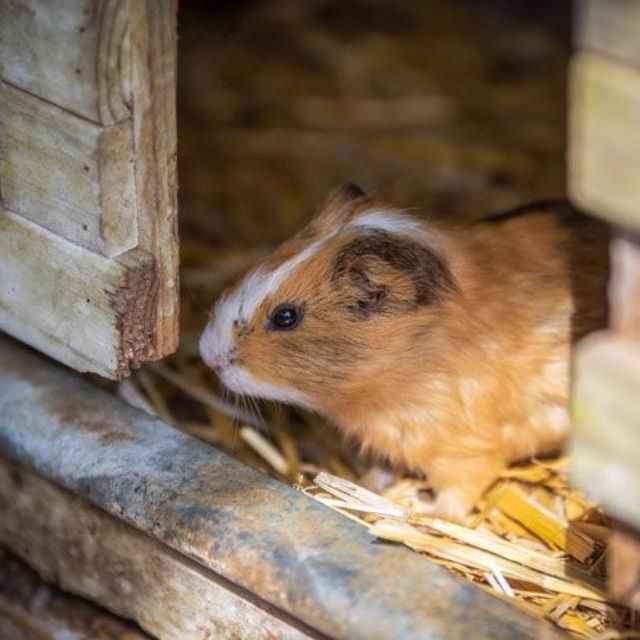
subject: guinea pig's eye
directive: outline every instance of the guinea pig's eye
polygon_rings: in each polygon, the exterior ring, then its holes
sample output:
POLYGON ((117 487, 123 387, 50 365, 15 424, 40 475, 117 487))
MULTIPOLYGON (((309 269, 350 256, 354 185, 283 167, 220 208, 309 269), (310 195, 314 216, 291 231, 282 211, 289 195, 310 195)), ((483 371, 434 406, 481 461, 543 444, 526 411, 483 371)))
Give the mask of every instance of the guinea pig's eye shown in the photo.
POLYGON ((303 310, 301 306, 291 303, 283 303, 274 309, 269 318, 269 328, 273 330, 291 330, 298 326, 303 316, 303 310))

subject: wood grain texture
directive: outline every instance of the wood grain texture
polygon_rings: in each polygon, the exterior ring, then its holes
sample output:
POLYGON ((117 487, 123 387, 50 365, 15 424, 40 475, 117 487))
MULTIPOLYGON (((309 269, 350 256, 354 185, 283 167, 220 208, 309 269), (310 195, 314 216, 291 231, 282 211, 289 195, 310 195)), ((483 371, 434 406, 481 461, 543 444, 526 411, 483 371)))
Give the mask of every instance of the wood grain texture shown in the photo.
POLYGON ((117 617, 92 603, 64 592, 45 582, 30 568, 15 556, 0 547, 0 639, 9 640, 152 640, 149 636, 129 622, 117 617))
POLYGON ((100 124, 111 124, 130 117, 131 108, 131 34, 129 28, 130 0, 58 0, 51 2, 40 0, 0 0, 0 76, 9 83, 78 115, 100 124))
POLYGON ((620 62, 589 53, 581 53, 574 57, 571 67, 569 174, 569 190, 573 199, 582 207, 619 225, 640 229, 640 70, 620 62))
POLYGON ((80 371, 91 371, 119 379, 146 360, 159 359, 176 350, 178 334, 178 261, 175 98, 176 86, 176 5, 174 0, 94 0, 88 1, 0 0, 0 186, 2 221, 9 234, 1 240, 0 272, 13 279, 4 282, 0 328, 80 371), (72 315, 86 306, 85 300, 100 301, 89 313, 72 315), (20 294, 6 294, 11 286, 20 294), (109 265, 100 256, 112 258, 109 265), (25 242, 32 232, 33 243, 25 242))
POLYGON ((296 640, 313 637, 279 617, 276 610, 266 605, 261 606, 213 574, 148 537, 33 473, 0 457, 0 542, 29 563, 45 580, 59 584, 61 588, 99 603, 121 616, 135 620, 146 630, 162 640, 243 638, 249 640, 283 639, 296 640))
POLYGON ((143 252, 132 252, 126 264, 109 259, 67 242, 37 225, 6 211, 0 212, 0 326, 22 341, 77 369, 94 371, 108 377, 125 374, 129 369, 152 355, 150 345, 131 332, 151 332, 153 325, 155 299, 149 278, 153 270, 151 257, 143 252))
POLYGON ((640 66, 640 39, 638 35, 640 28, 640 2, 636 0, 580 0, 576 4, 575 42, 579 47, 619 58, 624 61, 640 66))
POLYGON ((127 120, 109 127, 98 126, 0 81, 0 102, 2 109, 0 136, 0 190, 3 206, 7 209, 37 223, 72 242, 108 256, 120 255, 138 245, 134 158, 131 120, 127 120))
POLYGON ((640 395, 640 343, 621 339, 608 332, 585 339, 579 347, 574 363, 573 391, 571 405, 574 433, 572 444, 572 480, 614 516, 631 526, 640 528, 640 512, 637 507, 640 494, 640 473, 637 466, 640 455, 640 413, 637 408, 640 395))
POLYGON ((177 142, 176 119, 176 67, 177 63, 176 22, 177 0, 141 0, 133 4, 131 21, 132 43, 134 107, 133 112, 140 246, 155 258, 156 314, 155 324, 151 339, 157 359, 172 352, 178 347, 179 289, 178 273, 179 249, 177 215, 177 142))

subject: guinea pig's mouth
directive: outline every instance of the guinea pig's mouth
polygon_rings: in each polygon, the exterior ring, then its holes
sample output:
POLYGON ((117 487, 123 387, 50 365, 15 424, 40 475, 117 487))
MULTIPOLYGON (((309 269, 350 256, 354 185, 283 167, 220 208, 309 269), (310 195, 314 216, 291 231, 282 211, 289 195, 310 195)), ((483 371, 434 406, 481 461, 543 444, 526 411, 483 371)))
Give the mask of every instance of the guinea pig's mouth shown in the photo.
POLYGON ((237 349, 231 337, 230 331, 225 329, 225 325, 215 322, 208 325, 201 337, 199 343, 200 354, 205 364, 217 374, 222 384, 230 391, 238 395, 292 404, 311 409, 312 405, 308 397, 303 393, 285 386, 276 384, 259 379, 246 368, 236 364, 237 349))
POLYGON ((227 389, 239 395, 291 404, 311 409, 312 405, 306 395, 294 389, 289 389, 285 387, 260 380, 243 367, 235 365, 229 365, 217 372, 219 379, 227 389))

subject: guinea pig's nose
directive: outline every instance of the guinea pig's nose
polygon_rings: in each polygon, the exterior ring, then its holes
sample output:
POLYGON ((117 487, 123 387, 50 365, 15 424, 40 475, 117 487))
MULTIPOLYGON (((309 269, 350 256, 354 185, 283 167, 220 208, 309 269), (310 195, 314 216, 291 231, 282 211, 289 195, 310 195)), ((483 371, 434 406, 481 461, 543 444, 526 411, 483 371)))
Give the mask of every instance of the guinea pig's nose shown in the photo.
POLYGON ((208 357, 206 362, 213 371, 220 374, 229 361, 225 356, 216 354, 208 357))

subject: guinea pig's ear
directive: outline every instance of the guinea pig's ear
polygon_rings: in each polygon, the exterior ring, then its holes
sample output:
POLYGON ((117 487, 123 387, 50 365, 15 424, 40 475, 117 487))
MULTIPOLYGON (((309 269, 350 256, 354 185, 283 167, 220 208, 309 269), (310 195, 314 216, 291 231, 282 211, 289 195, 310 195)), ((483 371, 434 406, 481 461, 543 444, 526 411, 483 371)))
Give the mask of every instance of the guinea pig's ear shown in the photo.
POLYGON ((346 183, 335 189, 329 194, 328 203, 329 203, 335 200, 339 202, 348 203, 357 199, 366 197, 366 194, 363 189, 353 183, 346 183))
POLYGON ((325 233, 334 229, 339 228, 348 222, 354 214, 358 211, 360 207, 367 199, 365 192, 355 184, 349 183, 339 187, 331 192, 323 205, 310 224, 310 228, 314 229, 321 233, 325 233))
POLYGON ((355 238, 343 246, 336 256, 333 266, 332 281, 338 289, 345 311, 355 320, 366 320, 376 315, 396 315, 406 313, 439 301, 445 294, 456 290, 455 282, 445 260, 423 244, 385 233, 373 232, 355 238))

